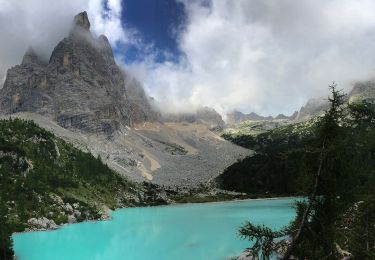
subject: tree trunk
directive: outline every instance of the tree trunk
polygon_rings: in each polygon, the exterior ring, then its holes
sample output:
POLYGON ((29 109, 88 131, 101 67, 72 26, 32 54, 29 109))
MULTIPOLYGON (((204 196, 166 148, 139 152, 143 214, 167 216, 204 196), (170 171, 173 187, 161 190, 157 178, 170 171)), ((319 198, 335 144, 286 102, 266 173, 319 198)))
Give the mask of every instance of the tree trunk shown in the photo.
POLYGON ((302 232, 305 227, 308 220, 308 216, 310 212, 313 202, 315 201, 318 188, 321 171, 323 163, 323 154, 325 146, 325 139, 324 139, 321 150, 320 154, 318 171, 317 172, 315 178, 313 189, 311 195, 310 193, 308 204, 304 211, 301 222, 297 230, 297 232, 295 236, 294 236, 290 245, 287 249, 283 257, 283 260, 289 260, 293 251, 294 251, 296 247, 299 243, 302 236, 302 232))

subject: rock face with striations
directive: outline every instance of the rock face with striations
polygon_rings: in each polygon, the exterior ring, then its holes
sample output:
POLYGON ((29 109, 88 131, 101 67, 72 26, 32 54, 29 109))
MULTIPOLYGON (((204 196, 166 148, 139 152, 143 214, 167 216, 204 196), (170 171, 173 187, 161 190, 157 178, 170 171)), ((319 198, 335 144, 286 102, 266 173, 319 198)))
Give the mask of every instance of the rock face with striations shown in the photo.
POLYGON ((23 57, 22 64, 8 70, 6 80, 3 87, 0 91, 0 113, 7 114, 24 111, 37 113, 50 117, 63 127, 77 129, 85 132, 100 133, 110 135, 122 125, 131 126, 136 123, 155 120, 157 115, 152 109, 144 92, 141 85, 133 78, 128 75, 118 67, 114 59, 111 47, 106 36, 102 35, 97 38, 91 34, 89 22, 86 11, 76 15, 69 36, 60 41, 54 49, 48 62, 42 62, 31 47, 23 57))

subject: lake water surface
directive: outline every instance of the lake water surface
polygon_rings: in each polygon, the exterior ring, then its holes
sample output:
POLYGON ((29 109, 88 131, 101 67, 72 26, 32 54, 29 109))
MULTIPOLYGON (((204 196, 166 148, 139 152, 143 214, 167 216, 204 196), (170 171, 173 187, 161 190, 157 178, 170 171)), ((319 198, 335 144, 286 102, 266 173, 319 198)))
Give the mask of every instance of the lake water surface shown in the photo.
POLYGON ((89 222, 63 226, 59 230, 13 234, 14 248, 18 259, 22 260, 67 259, 71 260, 78 259, 109 259, 113 260, 120 259, 137 259, 146 260, 151 259, 170 260, 174 259, 183 260, 218 259, 222 260, 239 254, 249 246, 249 242, 238 237, 238 229, 247 219, 255 223, 264 224, 274 229, 279 228, 289 223, 296 214, 292 206, 295 199, 288 198, 273 200, 251 200, 215 203, 193 204, 138 208, 129 208, 118 210, 112 213, 113 220, 109 221, 89 222))

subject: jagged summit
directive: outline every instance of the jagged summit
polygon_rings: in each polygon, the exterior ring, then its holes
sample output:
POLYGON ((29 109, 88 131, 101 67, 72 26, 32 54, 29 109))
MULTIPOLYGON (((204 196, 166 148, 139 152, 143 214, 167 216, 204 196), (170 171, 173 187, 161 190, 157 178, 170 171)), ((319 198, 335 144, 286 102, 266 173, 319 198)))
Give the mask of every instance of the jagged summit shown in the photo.
POLYGON ((90 29, 90 24, 87 13, 88 12, 84 11, 78 14, 74 17, 73 26, 77 26, 89 31, 90 29))
POLYGON ((329 108, 329 104, 327 99, 322 98, 310 98, 304 106, 302 106, 298 113, 296 117, 297 120, 305 120, 322 113, 327 109, 329 108))
POLYGON ((245 114, 237 110, 234 110, 233 112, 226 114, 228 123, 237 123, 248 120, 271 120, 272 118, 271 116, 265 117, 259 115, 254 112, 248 113, 250 114, 245 114))
POLYGON ((103 35, 98 38, 90 33, 90 24, 86 11, 75 16, 71 33, 57 44, 52 53, 48 63, 40 63, 35 51, 31 48, 26 52, 21 65, 9 69, 4 86, 0 91, 0 114, 9 114, 17 112, 31 112, 40 114, 50 117, 63 127, 77 129, 86 132, 112 134, 122 126, 131 126, 136 123, 153 120, 157 117, 151 107, 141 85, 134 79, 118 67, 113 56, 112 49, 107 38, 103 35))
POLYGON ((38 55, 35 53, 34 49, 30 46, 27 50, 23 57, 22 62, 23 65, 27 64, 36 63, 40 63, 38 55))

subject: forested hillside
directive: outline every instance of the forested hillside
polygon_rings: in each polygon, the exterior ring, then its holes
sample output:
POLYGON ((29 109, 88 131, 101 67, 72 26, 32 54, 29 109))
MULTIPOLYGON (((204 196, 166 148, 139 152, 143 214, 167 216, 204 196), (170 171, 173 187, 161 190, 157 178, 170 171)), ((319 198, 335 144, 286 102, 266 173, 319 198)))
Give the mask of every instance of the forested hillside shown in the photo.
POLYGON ((239 145, 256 151, 256 155, 247 157, 237 162, 229 167, 217 178, 222 188, 229 190, 251 193, 255 195, 300 195, 306 193, 306 186, 309 181, 309 175, 303 173, 309 164, 315 164, 318 153, 315 146, 319 142, 318 138, 315 134, 318 122, 316 118, 309 121, 282 126, 257 135, 232 135, 226 134, 222 137, 239 145))
POLYGON ((254 137, 237 137, 232 140, 257 151, 255 156, 246 158, 229 167, 218 179, 222 188, 250 193, 282 195, 304 195, 308 197, 307 201, 297 204, 297 217, 290 227, 276 232, 261 226, 255 226, 250 222, 240 229, 240 234, 257 242, 252 248, 252 254, 257 255, 262 252, 280 251, 285 260, 293 255, 301 259, 340 259, 350 256, 354 259, 375 259, 375 114, 375 105, 366 101, 358 103, 347 103, 344 95, 331 85, 332 96, 329 100, 331 105, 324 115, 312 121, 275 129, 254 137), (287 235, 291 239, 284 239, 287 235))
POLYGON ((9 237, 12 232, 37 229, 52 229, 63 223, 70 223, 93 219, 103 219, 108 217, 108 209, 137 205, 166 203, 146 186, 133 183, 109 169, 99 158, 95 158, 90 154, 77 149, 30 121, 25 121, 18 119, 0 120, 0 222, 1 254, 0 259, 7 259, 11 253, 10 247, 11 243, 9 237))

